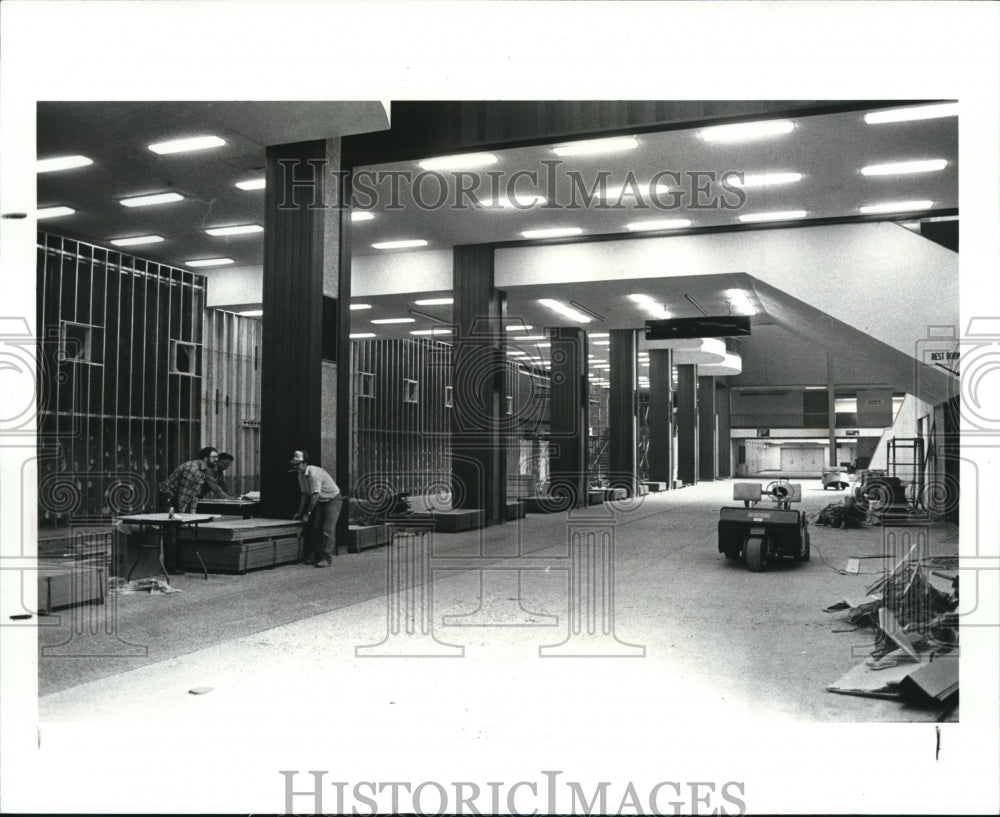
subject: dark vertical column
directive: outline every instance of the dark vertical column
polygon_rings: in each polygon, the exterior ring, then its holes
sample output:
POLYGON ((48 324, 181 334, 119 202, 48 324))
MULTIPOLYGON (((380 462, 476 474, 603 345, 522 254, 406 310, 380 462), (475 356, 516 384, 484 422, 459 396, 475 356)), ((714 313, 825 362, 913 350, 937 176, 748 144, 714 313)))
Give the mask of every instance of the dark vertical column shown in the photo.
POLYGON ((718 435, 717 439, 718 459, 718 465, 717 476, 721 478, 732 477, 732 455, 729 390, 728 385, 716 382, 716 416, 718 420, 718 435))
POLYGON ((683 485, 692 485, 697 483, 699 475, 699 424, 697 387, 698 383, 696 364, 677 365, 678 378, 677 385, 677 433, 678 437, 677 454, 677 477, 683 485))
POLYGON ((494 288, 493 248, 487 245, 455 246, 453 254, 454 321, 456 325, 456 336, 453 353, 452 461, 452 488, 454 507, 483 509, 486 524, 495 524, 504 521, 506 506, 506 445, 509 432, 506 411, 506 371, 504 357, 504 339, 505 295, 494 288))
POLYGON ((635 496, 637 486, 636 348, 636 329, 610 330, 610 347, 609 360, 610 364, 609 425, 609 466, 611 487, 625 487, 628 496, 635 496))
POLYGON ((582 507, 587 501, 587 478, 588 399, 586 371, 587 347, 585 332, 579 327, 561 327, 550 330, 551 387, 550 398, 550 482, 552 494, 565 498, 568 508, 582 507))
POLYGON ((649 369, 650 391, 648 419, 649 441, 648 461, 650 481, 666 483, 669 490, 673 488, 673 469, 672 456, 673 434, 672 375, 672 351, 668 349, 652 349, 650 353, 649 369))
POLYGON ((269 147, 266 153, 266 178, 263 289, 261 432, 261 509, 264 516, 288 517, 296 507, 297 483, 287 472, 291 451, 306 448, 316 463, 321 459, 323 428, 323 386, 322 351, 324 275, 327 267, 334 271, 339 264, 339 227, 334 228, 338 214, 333 200, 327 210, 328 193, 335 190, 333 174, 340 142, 319 140, 269 147))
POLYGON ((698 392, 699 431, 698 436, 699 458, 699 479, 706 481, 712 481, 716 478, 717 466, 717 440, 715 394, 715 378, 710 376, 698 378, 699 385, 698 392))
POLYGON ((828 436, 829 454, 828 465, 833 466, 838 465, 836 438, 836 399, 834 377, 834 365, 832 355, 827 351, 826 358, 826 371, 828 402, 828 436))

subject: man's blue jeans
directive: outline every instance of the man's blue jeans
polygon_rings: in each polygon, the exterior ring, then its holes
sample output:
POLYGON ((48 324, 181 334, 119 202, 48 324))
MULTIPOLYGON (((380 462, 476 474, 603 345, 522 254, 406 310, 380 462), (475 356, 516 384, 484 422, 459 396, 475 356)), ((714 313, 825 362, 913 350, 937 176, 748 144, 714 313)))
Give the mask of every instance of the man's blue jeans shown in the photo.
POLYGON ((341 496, 330 500, 317 502, 310 515, 309 528, 307 534, 306 555, 316 560, 325 559, 332 559, 335 549, 335 535, 336 525, 343 503, 341 496))

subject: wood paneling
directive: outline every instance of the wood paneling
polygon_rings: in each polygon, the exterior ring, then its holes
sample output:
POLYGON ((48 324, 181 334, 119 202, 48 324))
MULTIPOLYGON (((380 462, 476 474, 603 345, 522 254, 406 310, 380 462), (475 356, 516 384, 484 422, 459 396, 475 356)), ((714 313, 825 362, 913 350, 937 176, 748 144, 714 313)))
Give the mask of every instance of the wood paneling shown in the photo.
POLYGON ((37 259, 37 315, 41 347, 38 382, 40 471, 39 476, 39 514, 43 523, 65 523, 75 516, 134 512, 156 508, 158 484, 179 464, 194 457, 201 446, 201 388, 203 367, 201 317, 205 299, 205 276, 51 234, 39 233, 37 259))
POLYGON ((234 456, 234 463, 226 472, 225 477, 230 493, 237 495, 260 488, 260 466, 261 320, 211 308, 205 314, 203 337, 203 356, 204 364, 202 406, 202 435, 206 443, 234 456))

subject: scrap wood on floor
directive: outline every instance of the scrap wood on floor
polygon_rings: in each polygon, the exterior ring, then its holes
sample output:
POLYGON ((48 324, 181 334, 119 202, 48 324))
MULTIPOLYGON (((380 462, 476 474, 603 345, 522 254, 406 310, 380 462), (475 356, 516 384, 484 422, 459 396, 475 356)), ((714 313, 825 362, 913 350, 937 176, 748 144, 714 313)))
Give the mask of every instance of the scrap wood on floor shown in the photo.
POLYGON ((874 635, 873 651, 865 662, 853 668, 826 689, 831 692, 904 701, 913 705, 950 708, 958 699, 958 574, 933 568, 957 565, 957 558, 911 559, 910 553, 866 589, 864 596, 843 599, 825 608, 825 612, 841 612, 854 629, 871 627, 874 635))

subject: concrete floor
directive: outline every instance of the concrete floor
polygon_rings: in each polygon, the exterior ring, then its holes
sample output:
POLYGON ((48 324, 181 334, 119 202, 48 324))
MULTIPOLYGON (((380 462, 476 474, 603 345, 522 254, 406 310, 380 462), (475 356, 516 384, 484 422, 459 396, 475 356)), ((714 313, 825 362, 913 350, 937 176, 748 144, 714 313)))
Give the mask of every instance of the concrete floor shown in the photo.
MULTIPOLYGON (((251 810, 282 811, 281 780, 275 769, 336 769, 337 780, 510 780, 573 764, 577 778, 701 780, 711 767, 714 781, 753 779, 760 799, 745 795, 750 810, 802 811, 800 784, 830 782, 825 773, 867 747, 845 748, 837 724, 926 723, 913 741, 894 750, 927 763, 940 714, 890 701, 833 694, 824 688, 867 657, 873 643, 870 631, 834 632, 846 624, 823 609, 846 596, 860 596, 886 564, 881 557, 861 560, 863 574, 843 573, 848 558, 881 555, 883 528, 844 530, 812 526, 812 562, 784 563, 757 575, 716 552, 717 508, 732 501, 731 480, 646 496, 632 506, 598 506, 572 515, 535 515, 497 528, 435 536, 431 605, 434 638, 408 639, 405 649, 425 657, 365 657, 355 648, 386 642, 386 547, 340 556, 327 571, 297 564, 240 576, 180 577, 173 582, 182 593, 117 595, 105 606, 63 612, 39 631, 40 742, 56 755, 95 741, 134 746, 139 755, 116 759, 116 797, 100 801, 101 809, 130 810, 154 770, 140 760, 144 753, 172 747, 163 776, 198 781, 196 804, 185 787, 164 786, 156 810, 251 810), (614 602, 604 607, 615 637, 574 642, 589 656, 553 657, 540 648, 565 642, 572 598, 565 555, 568 529, 587 520, 614 533, 614 602), (239 792, 215 790, 212 757, 245 787, 239 792), (798 784, 782 783, 783 764, 793 764, 798 784), (761 752, 777 734, 792 742, 761 752), (505 568, 519 544, 518 572, 505 568), (796 756, 796 746, 810 747, 808 759, 796 756), (813 726, 830 725, 817 742, 813 726), (264 747, 277 758, 262 762, 264 747)), ((801 507, 810 515, 845 496, 806 479, 801 507)), ((929 534, 932 555, 958 554, 957 528, 935 523, 929 534)), ((874 792, 864 809, 894 811, 898 801, 874 792)), ((77 753, 76 769, 92 765, 77 753)))

